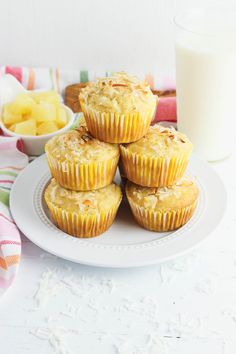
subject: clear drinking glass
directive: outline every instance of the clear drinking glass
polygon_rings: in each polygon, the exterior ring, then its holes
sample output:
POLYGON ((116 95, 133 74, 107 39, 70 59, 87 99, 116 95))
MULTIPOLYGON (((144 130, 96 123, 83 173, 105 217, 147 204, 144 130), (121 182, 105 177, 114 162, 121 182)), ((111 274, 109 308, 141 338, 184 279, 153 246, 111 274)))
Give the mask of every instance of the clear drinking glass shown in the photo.
POLYGON ((232 151, 233 141, 236 136, 235 130, 236 112, 236 10, 212 7, 203 9, 193 9, 185 12, 175 17, 175 23, 177 28, 176 33, 175 51, 176 55, 176 77, 178 129, 187 135, 192 141, 194 145, 194 150, 201 156, 210 161, 222 159, 228 156, 232 151))

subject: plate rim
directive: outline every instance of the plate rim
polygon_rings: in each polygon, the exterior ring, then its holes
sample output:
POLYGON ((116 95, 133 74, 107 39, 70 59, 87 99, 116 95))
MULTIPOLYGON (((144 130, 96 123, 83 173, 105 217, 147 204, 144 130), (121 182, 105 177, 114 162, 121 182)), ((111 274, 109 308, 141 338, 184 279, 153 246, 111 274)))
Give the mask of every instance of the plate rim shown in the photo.
MULTIPOLYGON (((10 209, 13 217, 19 229, 24 233, 26 237, 42 249, 61 258, 74 262, 86 265, 99 267, 122 268, 145 266, 160 263, 177 257, 188 252, 202 243, 216 228, 223 218, 227 203, 227 193, 223 181, 214 169, 205 161, 193 154, 192 159, 203 165, 210 173, 214 175, 215 181, 220 186, 220 190, 219 194, 221 198, 221 203, 217 203, 215 207, 218 207, 218 217, 215 221, 215 225, 211 227, 209 232, 192 244, 190 244, 175 252, 171 252, 160 258, 155 258, 127 261, 122 260, 120 263, 105 262, 96 260, 95 261, 78 258, 73 257, 67 254, 66 255, 56 250, 49 247, 31 236, 29 231, 19 219, 18 220, 17 212, 14 205, 14 196, 18 193, 17 189, 21 182, 22 178, 24 179, 34 165, 46 160, 45 154, 37 158, 26 167, 17 177, 13 185, 10 195, 10 209)), ((153 248, 158 247, 162 248, 163 245, 159 244, 158 246, 154 246, 153 248)), ((34 189, 34 192, 39 183, 39 179, 38 182, 34 189)), ((171 240, 174 245, 176 241, 171 240)), ((207 211, 204 209, 203 214, 207 211)), ((144 230, 145 233, 150 231, 144 230)), ((31 200, 34 198, 31 195, 31 200)), ((178 244, 178 237, 176 237, 177 241, 178 244)), ((166 243, 164 242, 164 249, 166 243)), ((107 250, 110 250, 109 246, 107 250)), ((189 240, 187 240, 188 244, 189 240)))

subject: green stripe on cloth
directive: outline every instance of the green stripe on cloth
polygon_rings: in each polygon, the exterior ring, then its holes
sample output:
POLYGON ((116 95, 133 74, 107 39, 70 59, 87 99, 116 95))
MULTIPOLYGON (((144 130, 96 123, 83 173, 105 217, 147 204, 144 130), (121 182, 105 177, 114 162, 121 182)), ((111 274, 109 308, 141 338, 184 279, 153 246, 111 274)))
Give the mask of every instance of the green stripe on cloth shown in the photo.
POLYGON ((0 188, 0 202, 1 202, 8 207, 9 207, 9 199, 10 191, 7 191, 0 188))
POLYGON ((17 173, 7 170, 1 170, 0 173, 0 175, 7 175, 16 177, 17 175, 17 173))
POLYGON ((74 116, 74 119, 73 123, 69 129, 71 130, 79 128, 81 120, 83 116, 83 115, 80 111, 78 114, 77 112, 74 116))
POLYGON ((89 81, 88 76, 88 71, 80 71, 80 81, 81 83, 88 82, 89 81))
POLYGON ((10 193, 11 187, 9 187, 1 186, 0 189, 2 189, 4 191, 9 191, 10 193))

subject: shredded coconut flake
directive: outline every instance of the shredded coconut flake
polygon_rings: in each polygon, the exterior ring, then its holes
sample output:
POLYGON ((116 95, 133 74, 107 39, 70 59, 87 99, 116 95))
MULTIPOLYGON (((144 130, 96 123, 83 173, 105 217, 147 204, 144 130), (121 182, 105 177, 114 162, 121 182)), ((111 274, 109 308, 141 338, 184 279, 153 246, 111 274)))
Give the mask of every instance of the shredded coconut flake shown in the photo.
POLYGON ((149 334, 147 338, 147 342, 143 345, 138 346, 132 343, 126 339, 121 343, 117 345, 114 346, 115 349, 117 354, 168 354, 168 346, 165 340, 157 334, 155 333, 153 334, 149 334))
POLYGON ((201 319, 200 317, 196 317, 188 316, 180 313, 174 317, 166 321, 167 331, 168 332, 170 336, 179 337, 185 337, 191 335, 196 335, 196 332, 200 330, 201 326, 201 319))
POLYGON ((66 337, 69 333, 69 331, 62 327, 52 327, 49 323, 49 326, 44 328, 38 328, 34 330, 30 331, 31 334, 42 340, 47 340, 53 349, 55 353, 60 354, 69 354, 68 350, 66 348, 66 337))
POLYGON ((196 284, 195 289, 197 292, 202 294, 209 295, 213 293, 215 289, 215 284, 213 278, 208 278, 200 281, 196 284))

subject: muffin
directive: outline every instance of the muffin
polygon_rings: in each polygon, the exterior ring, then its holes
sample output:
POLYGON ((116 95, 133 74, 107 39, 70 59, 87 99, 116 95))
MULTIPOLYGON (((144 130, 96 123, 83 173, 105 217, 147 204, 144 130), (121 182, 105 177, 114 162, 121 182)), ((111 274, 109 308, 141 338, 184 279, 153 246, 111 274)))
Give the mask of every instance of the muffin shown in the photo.
POLYGON ((159 125, 155 125, 150 127, 146 135, 136 142, 120 146, 122 162, 127 179, 139 185, 151 187, 157 187, 173 185, 178 179, 182 177, 187 167, 192 150, 192 144, 186 136, 172 128, 165 128, 159 125))
POLYGON ((153 95, 147 83, 125 73, 117 73, 110 77, 101 78, 83 88, 80 93, 79 98, 82 110, 84 114, 88 128, 92 135, 102 141, 113 143, 127 143, 135 141, 141 138, 147 132, 157 104, 157 97, 153 95))
POLYGON ((101 188, 107 186, 112 182, 117 166, 119 158, 119 149, 117 145, 102 142, 92 137, 84 125, 79 128, 54 137, 46 144, 45 149, 52 176, 55 178, 60 185, 66 188, 74 190, 88 190, 101 188))
POLYGON ((113 183, 108 186, 97 190, 80 192, 68 190, 60 186, 53 178, 47 187, 44 194, 46 203, 49 209, 52 218, 58 227, 65 232, 73 236, 82 238, 87 237, 92 237, 97 236, 104 232, 112 225, 122 198, 120 187, 113 183))
POLYGON ((192 178, 185 176, 176 183, 176 184, 170 187, 149 188, 136 185, 129 181, 126 186, 126 194, 134 217, 138 224, 148 230, 161 232, 174 230, 185 224, 191 217, 196 207, 199 192, 198 188, 192 178))

